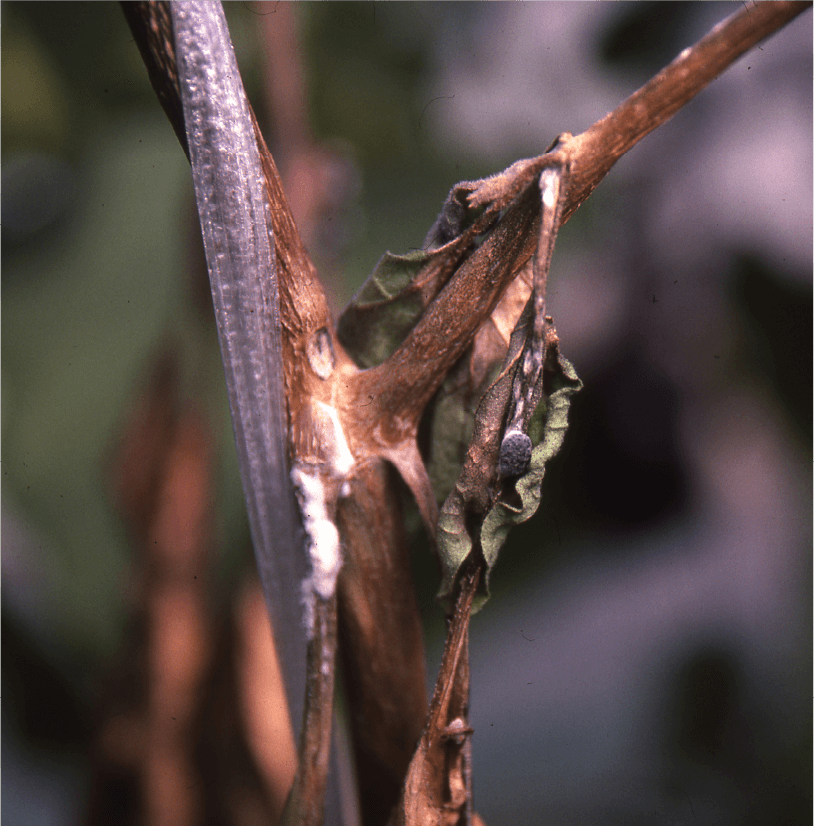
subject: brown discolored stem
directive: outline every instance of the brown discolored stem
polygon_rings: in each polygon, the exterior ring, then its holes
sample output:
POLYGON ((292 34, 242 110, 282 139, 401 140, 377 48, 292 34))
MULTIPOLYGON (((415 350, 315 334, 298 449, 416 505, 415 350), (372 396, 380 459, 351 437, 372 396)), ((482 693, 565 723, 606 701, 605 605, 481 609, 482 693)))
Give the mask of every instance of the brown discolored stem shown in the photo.
POLYGON ((357 767, 363 823, 384 824, 397 800, 403 779, 419 738, 427 711, 423 635, 410 569, 410 560, 393 476, 383 461, 374 461, 358 471, 351 483, 351 495, 340 502, 337 522, 347 547, 354 549, 347 556, 337 585, 341 619, 340 647, 357 767))
POLYGON ((742 55, 762 40, 782 27, 811 6, 811 2, 772 2, 768 3, 745 3, 741 9, 717 25, 697 43, 681 52, 679 56, 614 110, 574 139, 572 173, 565 212, 565 221, 584 202, 616 161, 649 133, 668 120, 742 55))
MULTIPOLYGON (((345 672, 351 691, 350 719, 360 722, 354 733, 356 742, 364 741, 364 720, 373 720, 384 751, 376 756, 382 770, 396 785, 396 794, 424 719, 426 707, 423 646, 419 616, 411 581, 410 564, 400 534, 398 513, 383 461, 365 458, 351 480, 363 502, 360 508, 346 512, 340 521, 347 572, 343 577, 340 623, 349 652, 345 672), (358 621, 365 614, 371 622, 358 621)), ((334 329, 323 290, 291 214, 277 169, 249 108, 268 201, 279 291, 283 369, 276 379, 285 382, 291 460, 319 463, 327 446, 312 414, 316 404, 336 406, 341 412, 351 408, 337 403, 339 397, 347 398, 352 377, 358 372, 335 338, 334 329), (313 360, 315 350, 332 353, 332 357, 313 360)), ((304 741, 296 795, 292 796, 292 809, 316 818, 319 813, 313 796, 323 783, 322 747, 328 742, 333 675, 329 686, 325 680, 309 690, 306 726, 310 732, 304 741)), ((164 70, 162 103, 175 124, 178 112, 166 103, 177 87, 177 71, 169 53, 152 63, 164 70)), ((152 19, 164 19, 155 4, 138 3, 137 8, 152 19)), ((173 39, 151 37, 142 51, 162 48, 173 39)), ((303 551, 292 544, 288 552, 299 555, 303 551)), ((264 312, 262 306, 249 312, 264 312)))
POLYGON ((337 641, 336 596, 326 600, 317 599, 314 607, 313 632, 307 646, 306 697, 298 756, 299 762, 296 774, 281 821, 284 826, 321 826, 324 818, 326 789, 330 755, 331 729, 333 721, 334 669, 337 641))
MULTIPOLYGON (((395 640, 412 640, 415 615, 409 604, 396 605, 405 580, 405 563, 390 529, 378 532, 379 523, 396 518, 386 484, 376 476, 383 456, 398 464, 398 456, 412 456, 399 466, 414 491, 422 485, 414 433, 423 409, 518 272, 534 253, 540 219, 539 201, 533 184, 543 169, 555 163, 567 166, 571 172, 564 196, 563 222, 583 203, 621 155, 678 110, 745 51, 807 8, 809 4, 776 2, 745 7, 716 28, 612 112, 576 138, 565 134, 550 153, 519 162, 493 178, 464 187, 469 206, 486 208, 490 232, 478 250, 466 252, 450 271, 448 280, 396 352, 379 368, 358 372, 338 343, 323 290, 297 231, 276 170, 255 121, 254 129, 263 167, 279 270, 283 352, 291 452, 296 459, 309 450, 319 453, 319 434, 308 419, 312 399, 335 407, 357 462, 352 500, 361 506, 355 511, 339 509, 347 569, 340 582, 340 608, 349 650, 359 645, 359 653, 348 659, 349 683, 358 687, 351 713, 364 723, 366 713, 386 719, 392 708, 391 732, 412 731, 423 691, 412 690, 410 702, 403 701, 398 678, 424 661, 419 647, 408 642, 404 662, 396 662, 380 649, 395 640), (308 355, 321 334, 329 339, 335 360, 330 375, 318 376, 308 355), (404 469, 413 462, 412 476, 404 469)), ((157 93, 183 145, 185 132, 174 103, 174 56, 160 17, 141 31, 143 53, 157 50, 159 56, 145 57, 157 93)), ((460 662, 465 641, 459 636, 449 656, 460 662)), ((435 744, 440 740, 438 702, 433 700, 435 744)), ((400 772, 401 754, 389 758, 388 771, 400 772)), ((362 749, 365 732, 356 732, 356 740, 362 749)), ((147 9, 154 4, 136 3, 135 9, 147 9)), ((420 778, 411 771, 408 787, 420 778)))
POLYGON ((562 224, 584 202, 620 157, 675 113, 750 48, 810 7, 809 2, 775 2, 746 6, 722 22, 614 110, 577 137, 564 132, 550 152, 534 158, 516 162, 504 172, 479 182, 459 184, 472 208, 483 207, 491 214, 509 208, 482 246, 456 272, 394 354, 384 364, 359 378, 361 394, 378 393, 382 419, 405 414, 411 422, 433 395, 444 375, 462 354, 508 284, 534 252, 539 216, 539 201, 528 197, 543 169, 558 165, 570 170, 562 204, 562 224))
POLYGON ((121 7, 147 70, 153 88, 188 159, 189 153, 178 79, 173 32, 169 3, 139 0, 132 2, 120 2, 121 7))
POLYGON ((430 707, 428 719, 406 777, 403 794, 394 818, 395 826, 416 826, 431 823, 467 825, 472 819, 469 771, 470 750, 467 742, 472 731, 468 724, 469 686, 468 635, 473 599, 483 572, 480 563, 472 563, 459 580, 459 588, 454 610, 449 622, 443 657, 430 707))

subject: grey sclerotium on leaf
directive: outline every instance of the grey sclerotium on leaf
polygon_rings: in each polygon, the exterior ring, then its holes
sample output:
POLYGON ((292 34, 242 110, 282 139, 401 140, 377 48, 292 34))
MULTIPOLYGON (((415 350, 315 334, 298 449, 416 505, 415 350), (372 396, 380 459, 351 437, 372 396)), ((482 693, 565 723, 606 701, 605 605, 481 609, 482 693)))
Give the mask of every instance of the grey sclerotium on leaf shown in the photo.
POLYGON ((514 478, 523 475, 529 467, 532 451, 532 441, 528 435, 518 430, 511 430, 504 435, 500 448, 498 467, 499 475, 503 478, 514 478))

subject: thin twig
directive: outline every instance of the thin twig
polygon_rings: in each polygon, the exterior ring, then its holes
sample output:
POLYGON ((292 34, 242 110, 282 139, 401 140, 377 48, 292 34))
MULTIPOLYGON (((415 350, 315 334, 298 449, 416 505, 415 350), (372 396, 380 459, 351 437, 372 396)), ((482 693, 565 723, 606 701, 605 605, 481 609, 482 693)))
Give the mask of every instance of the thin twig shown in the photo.
POLYGON ((325 809, 325 792, 328 775, 330 753, 337 632, 336 595, 326 599, 317 599, 313 607, 313 632, 308 644, 307 654, 305 706, 300 740, 298 768, 281 821, 281 826, 322 826, 325 809))
POLYGON ((472 731, 468 724, 469 684, 468 634, 473 600, 483 573, 481 563, 475 563, 461 576, 454 610, 449 620, 444 651, 426 725, 406 778, 403 794, 395 814, 394 826, 417 826, 429 823, 469 823, 472 815, 468 738, 472 731))
POLYGON ((721 23, 614 110, 577 137, 564 132, 549 152, 534 158, 518 161, 503 172, 485 180, 458 184, 450 195, 460 192, 472 209, 485 208, 486 212, 474 228, 478 231, 503 210, 507 210, 483 244, 462 264, 454 262, 446 285, 396 351, 385 363, 359 377, 359 397, 375 392, 382 401, 379 407, 369 411, 369 416, 419 416, 452 365, 458 360, 513 278, 534 252, 540 211, 538 198, 529 198, 529 191, 545 167, 566 166, 571 170, 563 204, 563 224, 587 198, 619 158, 656 127, 664 123, 747 50, 807 9, 810 2, 771 2, 743 8, 721 23))
POLYGON ((567 183, 567 170, 552 166, 541 173, 539 182, 542 207, 539 241, 533 263, 532 322, 532 332, 513 383, 512 396, 500 452, 500 475, 506 477, 516 477, 525 473, 531 458, 532 448, 531 440, 525 432, 529 420, 536 406, 534 403, 542 377, 546 353, 546 287, 555 243, 562 217, 562 204, 561 193, 567 183))
POLYGON ((760 3, 745 3, 741 9, 717 25, 697 43, 681 52, 679 56, 614 110, 575 138, 573 174, 565 212, 565 221, 581 205, 617 160, 648 134, 669 119, 747 51, 810 7, 811 2, 764 2, 760 3))

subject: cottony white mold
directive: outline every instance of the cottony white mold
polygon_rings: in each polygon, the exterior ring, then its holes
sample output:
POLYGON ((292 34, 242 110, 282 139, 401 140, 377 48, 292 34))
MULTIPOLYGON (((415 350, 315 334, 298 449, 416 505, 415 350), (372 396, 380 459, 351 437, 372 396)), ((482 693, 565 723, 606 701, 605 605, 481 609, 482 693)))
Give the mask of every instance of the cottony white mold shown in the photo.
POLYGON ((324 486, 317 472, 309 472, 300 467, 294 467, 291 472, 292 481, 300 495, 300 503, 311 564, 311 574, 305 580, 302 585, 305 608, 305 622, 309 637, 313 635, 314 617, 314 600, 317 595, 323 599, 329 599, 335 592, 337 576, 341 566, 341 554, 339 534, 327 511, 325 499, 326 495, 324 486))

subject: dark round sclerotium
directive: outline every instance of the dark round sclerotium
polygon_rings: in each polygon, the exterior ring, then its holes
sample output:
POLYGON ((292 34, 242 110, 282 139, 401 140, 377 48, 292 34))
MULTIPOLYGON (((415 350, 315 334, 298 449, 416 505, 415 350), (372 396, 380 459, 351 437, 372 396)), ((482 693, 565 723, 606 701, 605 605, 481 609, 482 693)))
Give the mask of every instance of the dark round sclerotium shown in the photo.
POLYGON ((514 430, 505 434, 501 444, 499 458, 499 472, 501 477, 518 477, 527 471, 530 462, 532 451, 532 442, 527 434, 514 430))

